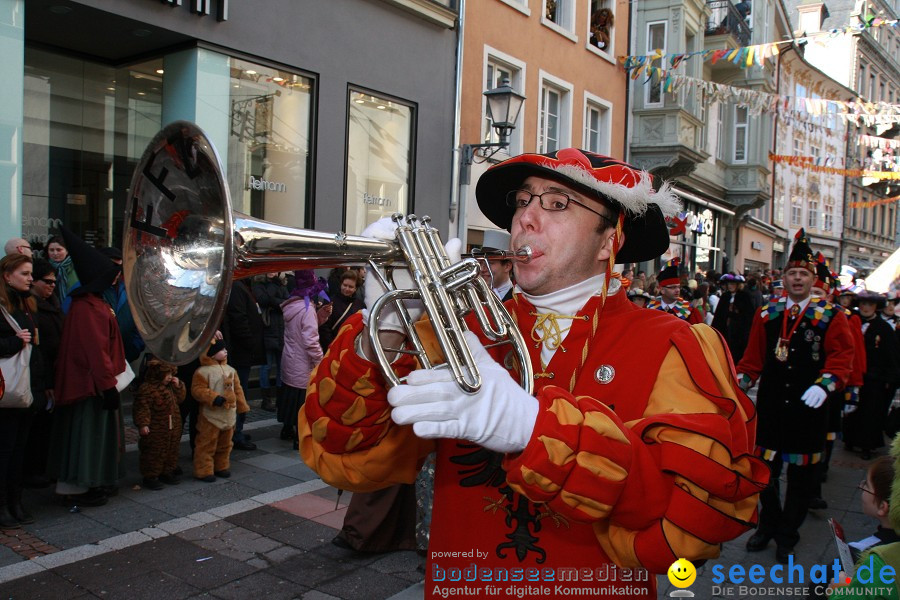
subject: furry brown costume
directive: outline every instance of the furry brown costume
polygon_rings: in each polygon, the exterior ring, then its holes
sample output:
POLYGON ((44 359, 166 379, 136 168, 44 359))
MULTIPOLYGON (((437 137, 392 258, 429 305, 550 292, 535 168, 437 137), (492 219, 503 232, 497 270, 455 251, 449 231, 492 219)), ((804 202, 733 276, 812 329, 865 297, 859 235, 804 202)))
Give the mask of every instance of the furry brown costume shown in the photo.
POLYGON ((207 354, 202 354, 200 358, 201 367, 194 373, 191 393, 200 406, 197 424, 197 434, 194 455, 194 477, 200 479, 208 478, 215 473, 227 476, 230 465, 230 453, 233 445, 232 438, 237 414, 249 412, 249 407, 247 403, 235 369, 227 364, 227 360, 219 361, 207 354), (218 407, 216 401, 220 397, 225 399, 218 407))
POLYGON ((178 449, 181 437, 182 423, 178 405, 185 399, 186 386, 180 381, 176 383, 167 380, 168 376, 176 377, 176 367, 154 357, 148 360, 143 381, 139 387, 133 403, 133 421, 139 431, 144 427, 149 427, 149 433, 140 437, 139 442, 141 475, 146 479, 155 479, 162 475, 170 475, 176 470, 178 461, 178 449))

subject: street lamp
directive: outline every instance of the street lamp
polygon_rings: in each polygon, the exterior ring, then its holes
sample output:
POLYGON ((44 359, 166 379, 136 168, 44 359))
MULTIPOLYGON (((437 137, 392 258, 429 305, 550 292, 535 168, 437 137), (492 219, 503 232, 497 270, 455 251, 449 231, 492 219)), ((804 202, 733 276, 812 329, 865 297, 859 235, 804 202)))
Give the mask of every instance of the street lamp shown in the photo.
POLYGON ((508 137, 515 128, 525 97, 514 90, 511 86, 509 78, 504 78, 499 87, 483 92, 487 100, 487 114, 491 121, 493 129, 497 132, 500 141, 495 143, 467 144, 462 145, 462 157, 465 179, 462 183, 468 183, 468 167, 475 162, 476 151, 482 150, 480 163, 490 158, 502 149, 508 148, 509 144, 508 137))

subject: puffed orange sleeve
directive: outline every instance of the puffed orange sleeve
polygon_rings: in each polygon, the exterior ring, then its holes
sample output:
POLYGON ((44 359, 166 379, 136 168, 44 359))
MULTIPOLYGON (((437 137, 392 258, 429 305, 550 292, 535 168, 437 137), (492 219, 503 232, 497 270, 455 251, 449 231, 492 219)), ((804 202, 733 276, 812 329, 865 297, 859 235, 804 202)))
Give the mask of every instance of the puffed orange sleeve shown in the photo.
MULTIPOLYGON (((396 484, 413 482, 425 457, 434 450, 435 442, 416 437, 411 426, 399 426, 390 419, 391 408, 387 401, 387 388, 378 366, 358 356, 355 348, 356 338, 363 330, 361 314, 355 314, 347 319, 322 360, 311 374, 305 402, 298 415, 299 444, 301 457, 326 482, 336 487, 361 492, 372 491, 396 484)), ((416 364, 410 356, 403 356, 394 363, 395 372, 401 376, 411 371, 416 364)))
POLYGON ((758 495, 768 482, 768 468, 752 454, 755 437, 755 413, 753 405, 737 386, 730 357, 719 334, 705 325, 695 325, 674 335, 641 419, 623 423, 611 408, 591 397, 575 396, 558 387, 545 387, 538 396, 541 408, 531 441, 521 454, 508 456, 504 464, 511 487, 535 502, 541 502, 570 519, 592 523, 600 545, 615 563, 624 567, 643 567, 655 573, 665 572, 676 559, 702 560, 718 556, 722 542, 735 538, 755 524, 758 495))

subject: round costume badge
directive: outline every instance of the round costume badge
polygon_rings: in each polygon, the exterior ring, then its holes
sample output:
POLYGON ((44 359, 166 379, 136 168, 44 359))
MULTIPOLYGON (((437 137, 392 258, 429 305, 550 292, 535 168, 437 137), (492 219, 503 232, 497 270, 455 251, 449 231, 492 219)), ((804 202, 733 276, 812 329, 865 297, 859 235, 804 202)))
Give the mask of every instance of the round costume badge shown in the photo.
POLYGON ((615 376, 615 369, 610 365, 602 365, 595 371, 595 378, 599 384, 606 384, 610 383, 615 376))

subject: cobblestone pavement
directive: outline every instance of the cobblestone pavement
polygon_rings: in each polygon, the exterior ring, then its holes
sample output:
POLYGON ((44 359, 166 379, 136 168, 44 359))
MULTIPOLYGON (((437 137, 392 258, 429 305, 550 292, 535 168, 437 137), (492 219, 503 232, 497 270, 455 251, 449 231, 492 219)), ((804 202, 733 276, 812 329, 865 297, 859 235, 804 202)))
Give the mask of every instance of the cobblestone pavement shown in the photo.
MULTIPOLYGON (((21 599, 101 598, 105 599, 180 598, 355 599, 419 600, 424 595, 422 560, 414 551, 371 556, 344 550, 330 544, 342 522, 351 493, 340 496, 304 465, 288 441, 279 440, 280 426, 269 414, 254 408, 246 427, 259 449, 232 453, 232 477, 209 484, 190 479, 190 450, 183 441, 180 461, 186 475, 183 483, 156 491, 141 489, 135 445, 130 445, 124 459, 128 476, 122 481, 119 494, 101 508, 61 506, 50 489, 26 490, 25 501, 36 517, 36 524, 0 532, 0 598, 21 599)), ((874 529, 873 521, 861 513, 858 485, 867 463, 838 445, 824 492, 830 508, 811 512, 803 526, 795 560, 807 569, 815 564, 830 564, 835 556, 826 520, 831 516, 843 523, 849 539, 867 537, 874 529)), ((772 597, 761 587, 728 590, 712 584, 713 565, 760 564, 767 570, 774 565, 774 545, 760 553, 749 553, 743 548, 749 533, 724 545, 721 556, 701 567, 690 591, 699 599, 772 597)), ((674 590, 664 576, 659 578, 659 598, 668 598, 674 590)))

